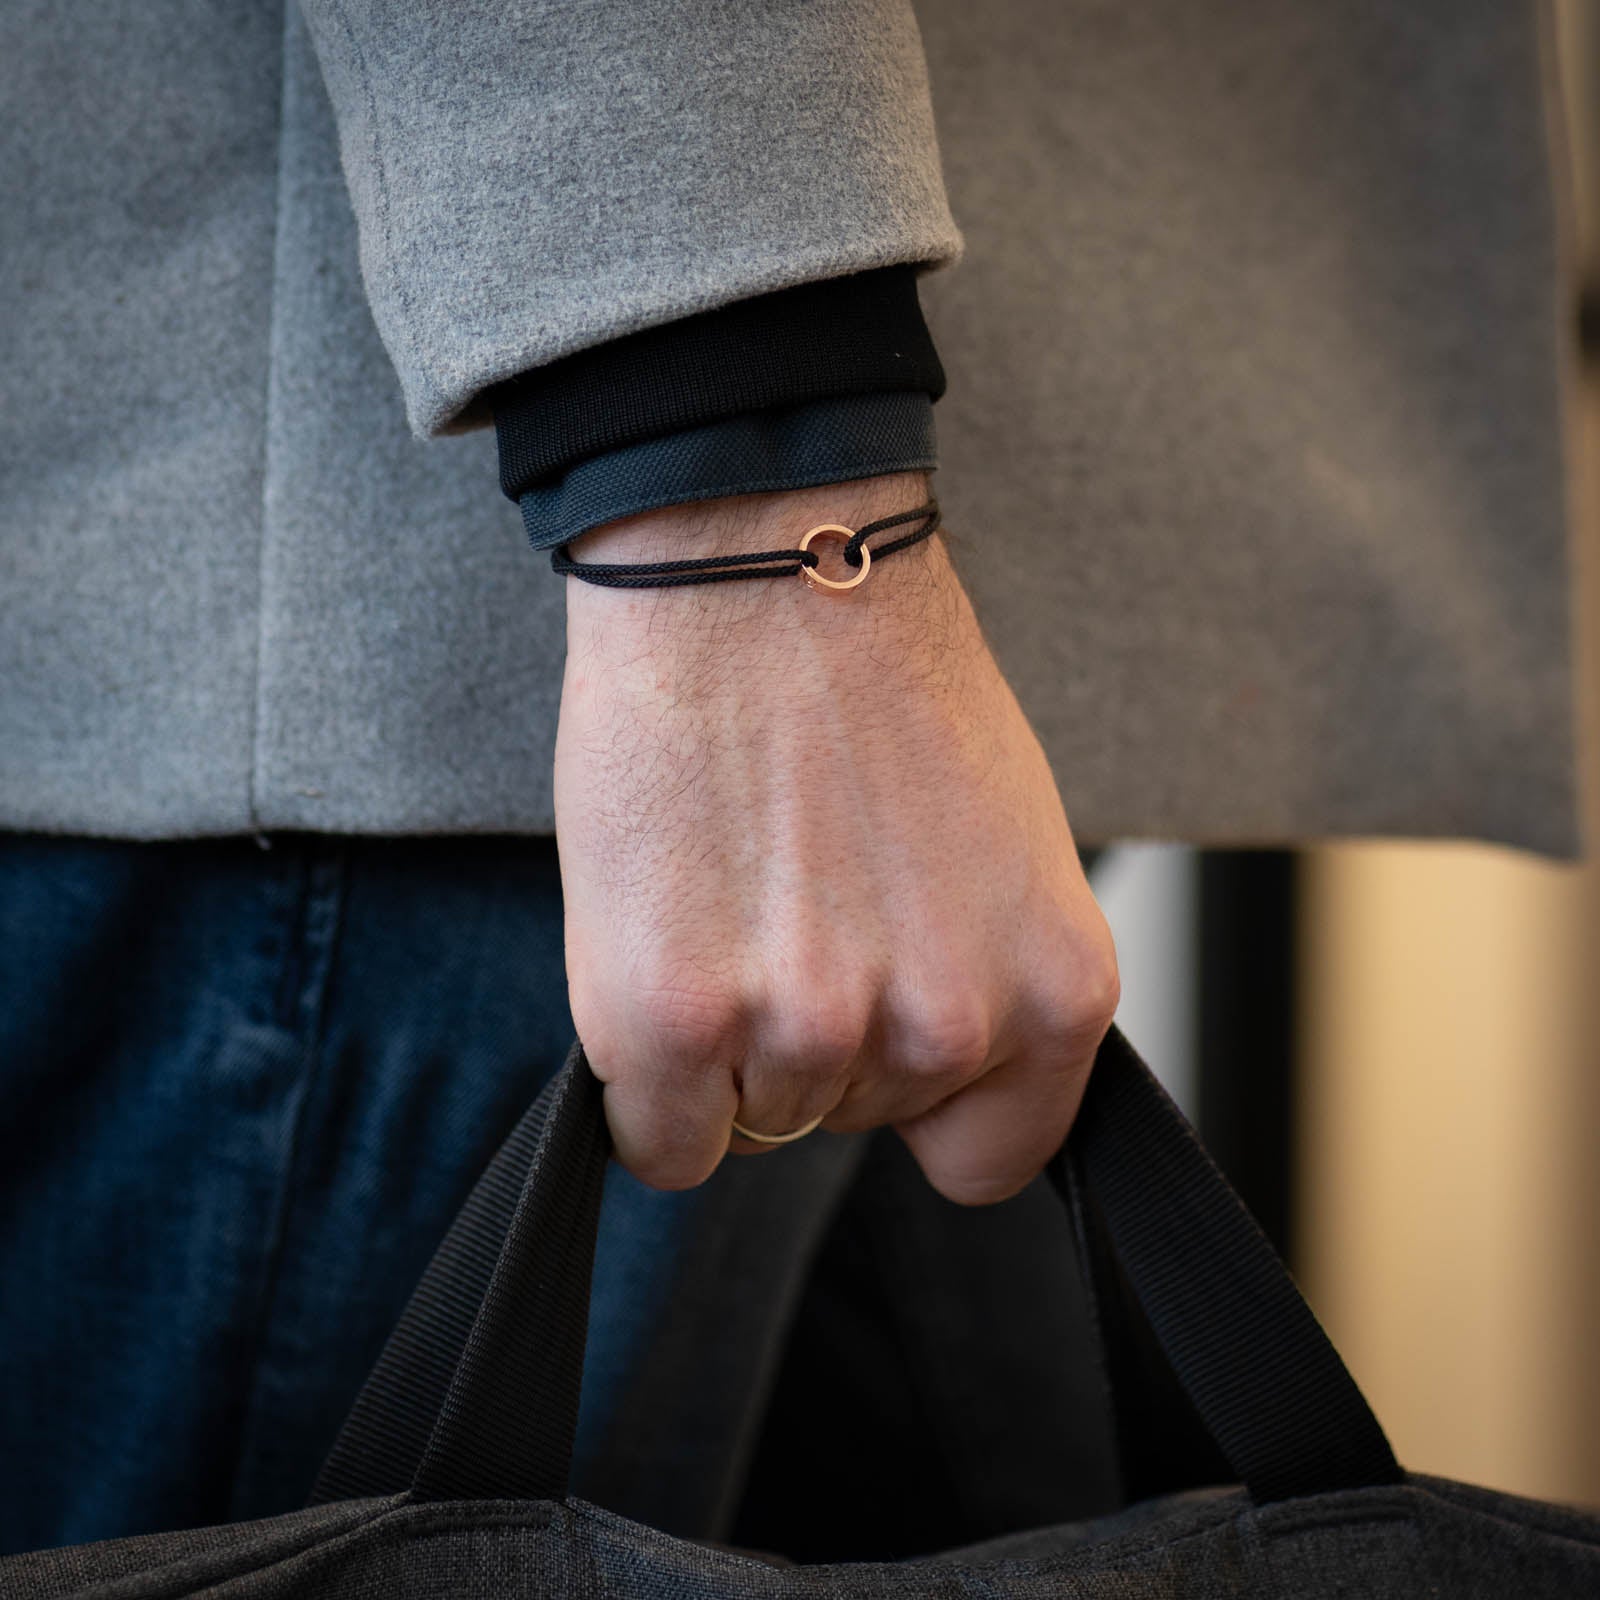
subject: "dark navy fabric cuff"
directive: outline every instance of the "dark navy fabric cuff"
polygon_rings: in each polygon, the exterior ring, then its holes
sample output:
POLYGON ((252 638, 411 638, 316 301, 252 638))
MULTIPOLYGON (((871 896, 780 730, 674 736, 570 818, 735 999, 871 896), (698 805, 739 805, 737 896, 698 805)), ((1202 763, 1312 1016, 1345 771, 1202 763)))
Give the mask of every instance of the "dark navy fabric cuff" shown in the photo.
POLYGON ((496 427, 502 490, 512 499, 549 484, 580 461, 652 439, 751 413, 844 396, 916 391, 937 401, 947 381, 920 308, 917 265, 912 262, 806 283, 748 298, 603 342, 513 378, 488 392, 496 427))
POLYGON ((909 470, 933 470, 938 466, 932 398, 924 389, 832 396, 795 405, 752 411, 610 450, 573 465, 556 480, 527 489, 518 497, 530 542, 536 550, 551 549, 605 523, 657 507, 737 494, 790 490, 909 470))

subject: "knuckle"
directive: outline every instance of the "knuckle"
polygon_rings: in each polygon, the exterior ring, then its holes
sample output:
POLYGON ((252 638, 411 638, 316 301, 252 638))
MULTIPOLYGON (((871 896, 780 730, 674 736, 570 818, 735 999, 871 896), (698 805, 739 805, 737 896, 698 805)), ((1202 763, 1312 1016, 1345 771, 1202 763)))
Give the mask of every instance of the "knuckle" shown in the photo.
POLYGON ((861 1052, 872 1014, 873 998, 870 992, 842 990, 836 985, 831 990, 818 987, 776 1000, 771 1009, 766 1033, 774 1053, 790 1070, 815 1079, 834 1080, 847 1070, 861 1052))
POLYGON ((719 1058, 738 1048, 748 1028, 748 1006, 732 986, 703 979, 691 980, 666 978, 643 985, 635 1002, 640 1018, 653 1035, 653 1050, 689 1064, 719 1058))
POLYGON ((1067 954, 1055 966, 1055 976, 1045 986, 1046 1014, 1063 1039, 1098 1038, 1108 1029, 1121 1002, 1121 980, 1114 946, 1108 933, 1074 939, 1067 954))
POLYGON ((989 1052, 990 1032, 986 1008, 975 994, 947 995, 912 1018, 907 1029, 901 1052, 908 1066, 917 1076, 968 1078, 981 1070, 989 1052))
POLYGON ((1120 974, 1113 946, 1108 939, 1080 957, 1076 974, 1074 1009, 1083 1030, 1103 1032, 1110 1024, 1120 1004, 1121 994, 1120 974))

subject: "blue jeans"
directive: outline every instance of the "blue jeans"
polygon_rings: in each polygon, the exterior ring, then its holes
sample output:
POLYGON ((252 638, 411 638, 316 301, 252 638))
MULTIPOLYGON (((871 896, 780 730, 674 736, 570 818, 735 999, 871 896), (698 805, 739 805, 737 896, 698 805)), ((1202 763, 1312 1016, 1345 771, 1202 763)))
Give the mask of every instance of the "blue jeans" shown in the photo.
MULTIPOLYGON (((570 1046, 559 872, 551 837, 355 839, 306 835, 144 843, 0 835, 0 1552, 274 1514, 302 1504, 341 1421, 422 1268, 476 1175, 570 1046)), ((698 1190, 659 1194, 611 1167, 603 1216, 573 1491, 688 1538, 725 1536, 808 1263, 865 1150, 864 1136, 821 1136, 759 1158, 729 1160, 698 1190)))

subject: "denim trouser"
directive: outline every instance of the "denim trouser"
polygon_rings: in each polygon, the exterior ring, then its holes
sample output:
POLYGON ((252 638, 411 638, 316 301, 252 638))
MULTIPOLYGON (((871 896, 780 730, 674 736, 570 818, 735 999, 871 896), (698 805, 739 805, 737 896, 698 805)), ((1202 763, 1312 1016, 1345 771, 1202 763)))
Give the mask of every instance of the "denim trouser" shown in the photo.
MULTIPOLYGON (((486 1159, 566 1053, 572 1034, 565 989, 560 879, 551 837, 358 839, 307 835, 136 843, 11 834, 0 839, 0 1551, 274 1514, 302 1504, 346 1410, 433 1248, 486 1159)), ((687 1537, 726 1532, 808 1259, 864 1151, 864 1136, 818 1136, 760 1158, 730 1159, 698 1190, 654 1192, 612 1166, 603 1213, 574 1492, 687 1537)))

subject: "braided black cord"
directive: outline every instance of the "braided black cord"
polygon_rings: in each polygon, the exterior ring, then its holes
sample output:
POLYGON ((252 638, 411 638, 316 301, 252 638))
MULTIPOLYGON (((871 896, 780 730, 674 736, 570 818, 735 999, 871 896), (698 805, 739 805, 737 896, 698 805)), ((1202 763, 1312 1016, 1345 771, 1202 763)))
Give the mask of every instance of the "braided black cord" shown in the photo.
MULTIPOLYGON (((568 543, 551 550, 551 569, 559 575, 570 575, 598 585, 616 587, 672 586, 755 577, 797 575, 803 567, 818 566, 818 554, 813 550, 777 550, 658 562, 626 564, 581 563, 571 558, 568 543), (774 568, 777 562, 788 562, 789 566, 774 568)), ((861 545, 871 533, 921 518, 923 524, 911 533, 869 550, 875 560, 926 539, 939 528, 940 512, 936 498, 920 507, 871 522, 857 531, 843 547, 843 558, 851 568, 862 565, 861 545)))

